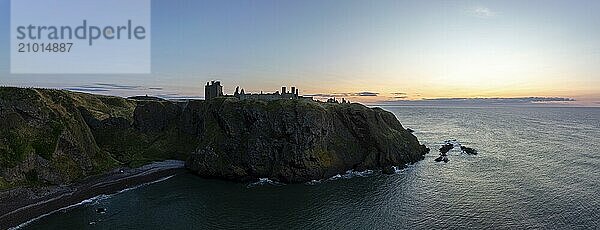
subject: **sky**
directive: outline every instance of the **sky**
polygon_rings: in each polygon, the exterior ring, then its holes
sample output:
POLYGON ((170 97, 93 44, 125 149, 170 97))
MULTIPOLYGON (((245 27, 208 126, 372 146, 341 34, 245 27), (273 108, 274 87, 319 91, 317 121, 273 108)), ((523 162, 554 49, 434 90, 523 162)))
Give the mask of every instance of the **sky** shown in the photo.
POLYGON ((446 98, 493 98, 550 97, 575 99, 577 104, 600 106, 600 5, 600 1, 427 1, 306 0, 300 1, 278 0, 152 0, 151 33, 152 74, 53 74, 10 74, 10 0, 0 0, 0 85, 60 88, 126 96, 145 94, 169 97, 202 97, 204 84, 210 80, 221 80, 227 93, 231 93, 239 84, 246 92, 275 91, 284 85, 299 87, 301 94, 344 97, 360 102, 382 102, 446 98))

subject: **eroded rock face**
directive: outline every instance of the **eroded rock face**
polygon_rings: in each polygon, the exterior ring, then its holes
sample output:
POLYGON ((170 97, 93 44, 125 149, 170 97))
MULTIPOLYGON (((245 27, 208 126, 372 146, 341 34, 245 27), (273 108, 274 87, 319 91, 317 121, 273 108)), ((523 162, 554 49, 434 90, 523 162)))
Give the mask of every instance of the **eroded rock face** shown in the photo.
POLYGON ((421 159, 428 150, 425 146, 419 144, 415 136, 406 131, 393 114, 378 108, 372 109, 359 104, 330 104, 297 100, 264 102, 256 101, 240 101, 236 99, 218 99, 189 105, 183 113, 189 117, 202 118, 183 125, 187 127, 195 127, 196 132, 202 143, 196 151, 191 154, 187 162, 187 167, 202 176, 232 179, 245 181, 260 178, 269 178, 288 183, 304 182, 332 176, 350 169, 360 170, 371 169, 382 169, 415 162, 421 159))
POLYGON ((134 126, 139 130, 143 132, 154 132, 163 131, 169 124, 171 122, 179 117, 181 109, 176 105, 170 102, 166 101, 138 101, 136 108, 135 108, 133 117, 134 119, 134 126))
POLYGON ((288 183, 303 182, 332 176, 347 170, 383 169, 419 161, 428 150, 409 132, 405 130, 393 114, 378 108, 368 108, 359 104, 337 104, 298 100, 260 101, 219 98, 208 101, 173 102, 142 97, 129 99, 55 90, 9 88, 0 88, 0 187, 26 185, 31 183, 54 184, 67 184, 90 175, 105 172, 119 165, 136 166, 159 160, 170 159, 187 160, 186 166, 200 176, 242 181, 269 178, 288 183))

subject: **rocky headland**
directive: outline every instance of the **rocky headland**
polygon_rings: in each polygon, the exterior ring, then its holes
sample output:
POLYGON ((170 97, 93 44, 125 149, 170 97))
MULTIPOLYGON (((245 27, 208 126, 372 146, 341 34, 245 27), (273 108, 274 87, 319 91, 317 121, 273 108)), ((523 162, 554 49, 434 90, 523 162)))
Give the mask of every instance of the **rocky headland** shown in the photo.
POLYGON ((137 167, 153 162, 169 159, 185 161, 185 167, 200 176, 238 181, 248 181, 266 178, 286 183, 298 183, 329 177, 349 170, 386 169, 420 161, 429 150, 418 142, 416 137, 404 128, 393 114, 379 108, 370 108, 357 103, 326 103, 307 100, 242 100, 232 97, 220 97, 209 100, 170 101, 149 97, 126 98, 79 93, 61 90, 2 87, 0 91, 0 189, 5 190, 18 188, 76 184, 92 176, 104 174, 119 167, 137 167))

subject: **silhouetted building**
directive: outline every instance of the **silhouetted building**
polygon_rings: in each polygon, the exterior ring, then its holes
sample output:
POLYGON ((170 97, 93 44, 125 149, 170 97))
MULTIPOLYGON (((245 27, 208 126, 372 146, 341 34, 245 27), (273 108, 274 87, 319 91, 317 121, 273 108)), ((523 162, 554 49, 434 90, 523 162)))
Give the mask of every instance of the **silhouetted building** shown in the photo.
POLYGON ((263 93, 262 91, 259 93, 245 93, 244 89, 240 89, 238 85, 235 91, 234 96, 242 100, 248 99, 269 100, 292 99, 314 100, 312 97, 299 96, 299 90, 295 87, 291 87, 291 91, 287 91, 287 87, 283 86, 281 89, 281 92, 277 91, 274 93, 263 93))
MULTIPOLYGON (((295 87, 291 87, 291 91, 287 91, 288 88, 284 86, 281 88, 281 92, 277 91, 274 93, 263 93, 263 90, 259 93, 246 93, 244 89, 237 86, 233 95, 235 97, 241 100, 251 99, 264 100, 268 100, 294 99, 309 100, 313 100, 313 97, 301 96, 299 94, 299 90, 295 87)), ((222 96, 231 97, 231 95, 227 95, 223 94, 223 87, 219 81, 212 81, 206 83, 205 90, 205 99, 209 100, 216 97, 222 96)))
POLYGON ((220 81, 212 81, 207 83, 205 87, 205 100, 209 100, 216 97, 221 96, 223 96, 223 87, 220 83, 220 81))

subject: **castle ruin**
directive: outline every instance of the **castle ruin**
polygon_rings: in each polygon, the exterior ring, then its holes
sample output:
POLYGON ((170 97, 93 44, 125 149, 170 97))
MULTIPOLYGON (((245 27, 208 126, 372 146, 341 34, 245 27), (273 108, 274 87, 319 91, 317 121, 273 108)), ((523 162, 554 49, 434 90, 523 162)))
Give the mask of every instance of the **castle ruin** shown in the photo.
POLYGON ((283 86, 280 91, 276 91, 275 93, 262 93, 264 92, 256 93, 247 93, 243 90, 236 86, 236 90, 233 96, 243 100, 248 99, 269 100, 292 99, 303 99, 310 100, 314 99, 311 97, 299 96, 299 90, 295 87, 291 87, 290 91, 287 90, 287 87, 283 86))
MULTIPOLYGON (((258 100, 264 100, 268 101, 273 100, 280 100, 285 99, 289 100, 293 99, 308 100, 313 100, 313 97, 303 96, 299 95, 299 91, 296 87, 292 86, 288 92, 287 86, 282 86, 281 91, 277 91, 273 93, 263 93, 262 91, 259 93, 246 93, 242 87, 241 91, 239 86, 237 86, 233 96, 241 100, 253 99, 258 100)), ((219 81, 212 81, 206 83, 205 90, 205 99, 208 100, 216 97, 223 96, 230 96, 223 94, 223 87, 219 81)))
POLYGON ((212 81, 207 83, 205 87, 205 100, 209 100, 216 97, 221 96, 223 96, 223 87, 220 82, 221 81, 212 81))

